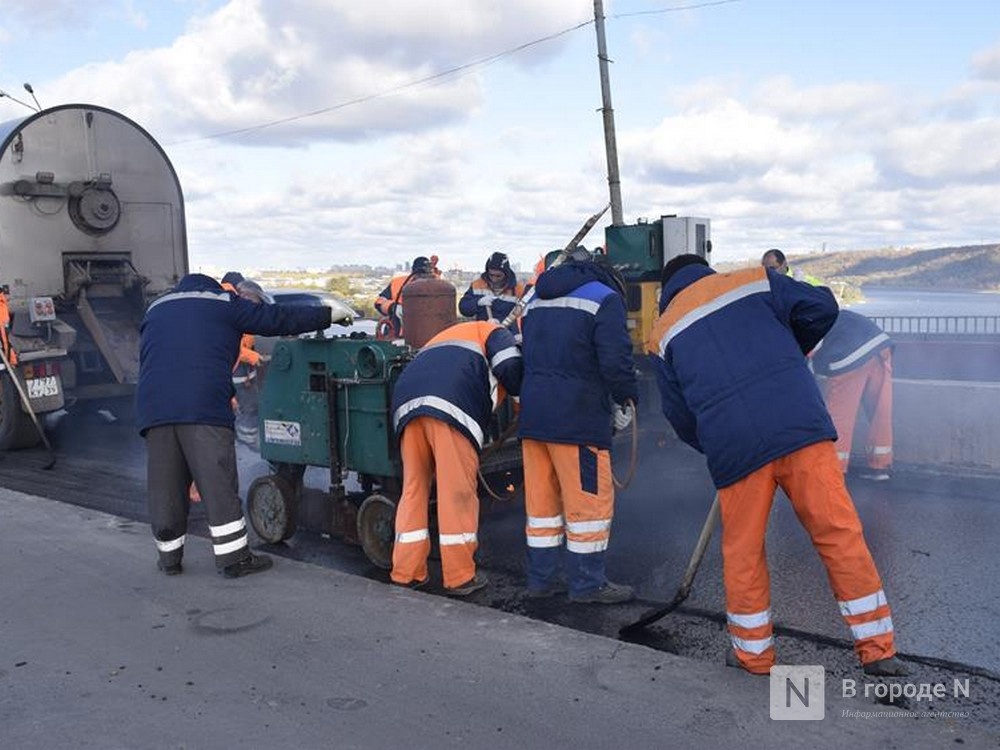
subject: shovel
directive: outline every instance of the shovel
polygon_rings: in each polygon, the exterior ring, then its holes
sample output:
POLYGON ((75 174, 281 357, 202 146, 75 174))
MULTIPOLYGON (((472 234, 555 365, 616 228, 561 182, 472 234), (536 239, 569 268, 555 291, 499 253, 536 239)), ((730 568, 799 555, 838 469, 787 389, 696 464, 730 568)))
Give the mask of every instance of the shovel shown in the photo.
POLYGON ((30 400, 23 388, 2 346, 0 346, 0 358, 19 395, 25 410, 31 418, 48 452, 48 462, 42 466, 47 470, 53 468, 56 462, 56 457, 43 428, 38 419, 31 405, 30 400))
POLYGON ((718 492, 714 499, 679 588, 674 597, 669 603, 659 608, 649 611, 636 621, 621 628, 619 632, 619 636, 627 639, 652 623, 657 621, 676 609, 682 603, 686 600, 692 587, 695 576, 702 560, 708 544, 719 521, 720 513, 718 492))

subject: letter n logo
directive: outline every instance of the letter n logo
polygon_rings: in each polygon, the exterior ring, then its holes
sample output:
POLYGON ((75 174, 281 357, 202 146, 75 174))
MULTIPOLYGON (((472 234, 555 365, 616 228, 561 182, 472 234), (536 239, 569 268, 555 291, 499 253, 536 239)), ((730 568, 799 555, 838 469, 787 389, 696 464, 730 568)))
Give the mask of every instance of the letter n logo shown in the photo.
POLYGON ((810 665, 798 666, 783 665, 772 667, 770 674, 770 719, 775 720, 823 720, 825 713, 825 668, 819 665, 810 665))

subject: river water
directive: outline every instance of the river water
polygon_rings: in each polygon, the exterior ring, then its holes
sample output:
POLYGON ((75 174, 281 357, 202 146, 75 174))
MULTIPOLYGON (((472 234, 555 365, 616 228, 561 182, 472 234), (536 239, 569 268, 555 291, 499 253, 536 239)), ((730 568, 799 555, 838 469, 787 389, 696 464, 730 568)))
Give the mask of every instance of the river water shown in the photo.
POLYGON ((863 286, 862 291, 866 301, 848 306, 852 310, 869 317, 890 316, 1000 316, 1000 293, 967 291, 942 291, 863 286))

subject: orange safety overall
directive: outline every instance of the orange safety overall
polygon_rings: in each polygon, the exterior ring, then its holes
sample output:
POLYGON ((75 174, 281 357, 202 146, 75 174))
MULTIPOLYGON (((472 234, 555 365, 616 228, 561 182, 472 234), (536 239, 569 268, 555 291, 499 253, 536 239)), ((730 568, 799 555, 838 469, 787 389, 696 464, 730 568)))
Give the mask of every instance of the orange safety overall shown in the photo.
POLYGON ((17 354, 11 345, 8 335, 8 330, 11 320, 7 297, 6 293, 0 292, 0 345, 3 349, 5 355, 12 366, 16 366, 18 362, 17 354))
POLYGON ((847 471, 859 408, 864 408, 868 421, 868 429, 865 438, 865 449, 868 468, 876 470, 885 470, 891 468, 893 460, 892 402, 892 350, 884 347, 861 366, 842 374, 825 378, 822 385, 823 395, 838 435, 836 448, 842 471, 847 471))
POLYGON ((459 587, 474 578, 476 571, 474 557, 478 544, 479 500, 477 490, 479 458, 476 448, 460 431, 443 421, 432 417, 420 416, 407 423, 401 434, 400 443, 403 472, 402 492, 395 519, 396 540, 394 545, 391 580, 402 585, 428 579, 427 559, 430 551, 429 504, 432 483, 437 476, 437 513, 443 582, 446 588, 459 587))
POLYGON ((853 636, 855 650, 863 664, 892 657, 896 652, 891 614, 877 570, 863 536, 861 523, 847 490, 833 443, 824 440, 772 461, 733 484, 718 490, 721 512, 723 566, 728 628, 735 653, 746 670, 765 675, 775 663, 768 571, 765 550, 765 535, 775 490, 781 486, 810 537, 826 569, 840 611, 853 636))
POLYGON ((522 448, 525 485, 526 537, 528 549, 528 589, 541 590, 552 585, 558 568, 560 551, 565 541, 570 595, 582 594, 598 589, 607 582, 605 571, 605 552, 609 543, 614 505, 614 491, 609 450, 584 445, 566 444, 523 439, 522 448))

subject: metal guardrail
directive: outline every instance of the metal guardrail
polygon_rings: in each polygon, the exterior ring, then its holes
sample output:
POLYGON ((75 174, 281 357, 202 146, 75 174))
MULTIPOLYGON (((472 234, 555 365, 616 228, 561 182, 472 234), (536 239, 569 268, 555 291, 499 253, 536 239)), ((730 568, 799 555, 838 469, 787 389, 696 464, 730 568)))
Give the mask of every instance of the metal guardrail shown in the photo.
POLYGON ((894 334, 981 336, 991 336, 1000 335, 1000 316, 867 316, 886 333, 894 334))

